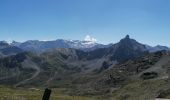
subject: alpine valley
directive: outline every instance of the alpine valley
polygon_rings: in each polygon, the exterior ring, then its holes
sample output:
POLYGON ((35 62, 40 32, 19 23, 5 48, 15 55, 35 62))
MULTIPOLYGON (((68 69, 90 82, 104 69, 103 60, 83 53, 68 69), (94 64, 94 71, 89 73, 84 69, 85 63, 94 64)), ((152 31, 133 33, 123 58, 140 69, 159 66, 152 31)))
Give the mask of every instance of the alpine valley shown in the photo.
MULTIPOLYGON (((3 88, 7 88, 14 89, 20 91, 17 89, 25 89, 34 91, 38 89, 46 88, 59 89, 63 94, 71 96, 83 96, 95 99, 61 99, 64 100, 95 100, 96 98, 99 100, 153 100, 156 98, 170 98, 170 48, 163 46, 158 45, 154 47, 144 44, 140 43, 133 39, 132 40, 128 34, 125 38, 121 39, 118 43, 105 45, 97 43, 90 41, 68 40, 59 39, 54 41, 47 41, 31 40, 24 42, 18 42, 14 41, 10 44, 5 41, 0 41, 0 97, 3 92, 3 88)), ((26 100, 23 95, 22 100, 26 100)))

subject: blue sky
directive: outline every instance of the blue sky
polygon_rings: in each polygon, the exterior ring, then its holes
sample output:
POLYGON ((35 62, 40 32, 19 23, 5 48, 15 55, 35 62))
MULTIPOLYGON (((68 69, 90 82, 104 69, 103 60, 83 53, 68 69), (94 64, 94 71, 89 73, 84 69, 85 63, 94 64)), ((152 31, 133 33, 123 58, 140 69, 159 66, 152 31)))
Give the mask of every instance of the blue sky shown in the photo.
POLYGON ((96 39, 100 43, 104 43, 104 44, 117 42, 127 34, 134 38, 140 42, 145 43, 151 45, 157 45, 157 44, 170 46, 170 5, 170 0, 0 0, 0 40, 5 40, 9 41, 11 40, 22 41, 38 39, 39 40, 47 40, 64 39, 83 40, 87 34, 96 39))

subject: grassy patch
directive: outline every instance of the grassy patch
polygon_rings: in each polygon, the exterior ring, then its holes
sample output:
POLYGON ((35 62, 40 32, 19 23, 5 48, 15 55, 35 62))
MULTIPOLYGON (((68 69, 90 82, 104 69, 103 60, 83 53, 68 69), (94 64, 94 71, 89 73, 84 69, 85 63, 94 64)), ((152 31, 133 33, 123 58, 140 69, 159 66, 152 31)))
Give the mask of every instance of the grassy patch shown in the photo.
MULTIPOLYGON (((162 91, 169 89, 170 87, 169 81, 163 80, 146 80, 144 81, 140 81, 132 82, 118 90, 114 92, 113 91, 113 95, 116 99, 117 100, 154 100, 160 93, 162 91)), ((169 97, 168 95, 167 97, 169 97)))
MULTIPOLYGON (((12 88, 1 86, 0 87, 0 100, 40 100, 42 99, 43 91, 44 93, 43 89, 30 89, 16 88, 12 88)), ((53 89, 53 91, 51 95, 51 99, 49 100, 96 100, 95 98, 91 97, 75 96, 71 96, 64 94, 61 92, 63 90, 59 89, 53 89)))

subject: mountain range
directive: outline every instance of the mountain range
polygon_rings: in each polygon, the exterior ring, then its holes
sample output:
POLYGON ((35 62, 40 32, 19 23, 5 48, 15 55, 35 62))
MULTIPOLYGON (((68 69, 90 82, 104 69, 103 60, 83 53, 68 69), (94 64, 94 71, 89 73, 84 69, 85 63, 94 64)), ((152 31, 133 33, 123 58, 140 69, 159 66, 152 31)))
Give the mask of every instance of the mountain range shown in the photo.
MULTIPOLYGON (((33 40, 29 40, 25 42, 19 42, 13 41, 12 43, 8 43, 5 41, 0 41, 0 49, 6 48, 4 47, 11 49, 9 48, 14 49, 12 48, 17 49, 15 48, 22 49, 24 51, 33 51, 39 53, 52 49, 61 48, 69 48, 82 50, 88 52, 88 51, 92 51, 97 49, 106 48, 113 47, 111 46, 115 45, 119 43, 113 44, 111 43, 107 45, 102 44, 93 42, 94 41, 87 41, 73 40, 69 40, 57 39, 59 40, 49 41, 45 41, 33 40)), ((170 48, 165 46, 158 45, 154 47, 147 45, 146 44, 144 48, 144 49, 148 50, 150 52, 155 52, 163 50, 170 50, 170 48)), ((129 38, 129 35, 127 35, 126 38, 129 38)), ((145 44, 139 43, 142 45, 143 45, 145 44)), ((17 50, 16 50, 17 52, 19 51, 17 50)), ((5 51, 7 50, 2 50, 5 51)), ((132 38, 131 40, 133 40, 132 38)))
POLYGON ((86 51, 90 51, 98 48, 104 48, 109 46, 110 45, 105 45, 97 43, 90 41, 85 41, 73 40, 69 40, 57 39, 59 40, 49 41, 45 41, 31 40, 21 43, 13 41, 11 44, 13 46, 15 46, 27 51, 31 51, 34 50, 38 52, 42 52, 50 49, 61 48, 69 48, 78 49, 86 51))
MULTIPOLYGON (((7 42, 3 41, 0 42, 0 85, 8 85, 16 88, 20 87, 24 88, 39 87, 62 88, 66 88, 65 93, 72 95, 89 95, 87 96, 96 95, 103 95, 114 96, 114 100, 139 100, 138 97, 143 98, 155 98, 160 95, 167 91, 170 91, 169 85, 170 67, 170 55, 169 48, 164 46, 159 46, 153 47, 140 43, 134 39, 131 39, 128 34, 125 38, 121 39, 118 43, 106 45, 101 44, 88 41, 59 40, 51 41, 41 41, 35 40, 27 41, 22 43, 16 42, 9 44, 7 42), (148 95, 149 92, 153 95, 148 95)), ((164 97, 170 96, 170 95, 165 93, 164 97)))

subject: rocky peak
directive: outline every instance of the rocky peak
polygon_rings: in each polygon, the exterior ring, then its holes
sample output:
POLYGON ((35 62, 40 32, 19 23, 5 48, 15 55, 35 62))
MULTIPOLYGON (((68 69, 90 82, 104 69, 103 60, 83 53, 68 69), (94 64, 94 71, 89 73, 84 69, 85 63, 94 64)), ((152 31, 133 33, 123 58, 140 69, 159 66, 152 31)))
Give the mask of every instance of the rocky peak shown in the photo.
POLYGON ((130 39, 130 36, 128 35, 126 35, 125 39, 130 39))
POLYGON ((128 45, 132 43, 132 42, 136 42, 136 40, 132 39, 131 39, 129 35, 126 35, 125 38, 121 39, 120 42, 122 44, 128 45))

